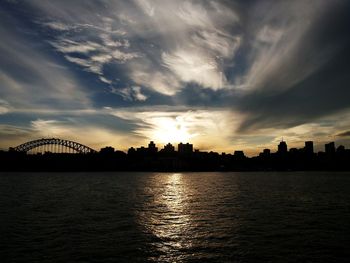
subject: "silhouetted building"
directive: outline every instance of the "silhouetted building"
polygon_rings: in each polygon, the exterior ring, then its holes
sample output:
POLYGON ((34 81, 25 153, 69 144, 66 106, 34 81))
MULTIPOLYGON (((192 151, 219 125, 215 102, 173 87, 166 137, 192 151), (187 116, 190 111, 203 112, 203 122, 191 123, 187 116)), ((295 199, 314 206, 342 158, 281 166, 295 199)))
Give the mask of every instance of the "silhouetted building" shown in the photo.
POLYGON ((241 158, 245 158, 244 152, 240 150, 236 150, 235 152, 234 150, 234 157, 241 158))
POLYGON ((271 149, 265 149, 264 148, 263 153, 265 156, 269 156, 271 151, 269 150, 271 149))
MULTIPOLYGON (((269 149, 265 149, 256 157, 246 157, 243 151, 238 150, 233 153, 229 154, 213 152, 202 152, 198 150, 193 151, 193 145, 188 143, 184 144, 180 143, 178 148, 180 153, 177 153, 174 146, 169 143, 159 152, 154 142, 152 140, 147 147, 141 147, 136 149, 132 147, 128 149, 128 154, 116 150, 110 146, 103 148, 98 152, 87 147, 91 151, 74 154, 64 152, 60 153, 33 154, 28 152, 31 148, 21 150, 21 147, 10 148, 9 151, 0 151, 0 171, 7 171, 113 171, 222 171, 266 171, 279 170, 283 171, 294 170, 335 170, 339 171, 344 170, 350 171, 350 150, 341 145, 336 148, 334 142, 329 143, 325 145, 326 152, 320 152, 314 155, 313 142, 311 141, 305 142, 305 147, 300 149, 292 148, 287 153, 287 144, 283 140, 278 144, 278 153, 271 153, 269 149)), ((47 142, 52 144, 52 139, 47 142)))
POLYGON ((147 154, 148 149, 143 146, 142 146, 138 148, 137 148, 136 152, 139 154, 147 154))
POLYGON ((107 146, 108 147, 101 148, 100 153, 103 154, 112 154, 116 151, 115 150, 113 147, 107 146))
POLYGON ((314 153, 314 150, 313 141, 306 141, 305 144, 304 150, 306 154, 310 154, 310 155, 314 153))
POLYGON ((179 144, 178 145, 178 152, 181 154, 189 154, 193 152, 193 145, 188 143, 185 144, 181 143, 179 144))
POLYGON ((154 143, 155 142, 151 141, 150 142, 148 146, 148 149, 149 153, 157 153, 158 149, 154 143))
POLYGON ((298 154, 299 150, 296 148, 290 148, 289 152, 294 155, 298 154))
POLYGON ((173 153, 175 152, 175 148, 172 144, 168 143, 168 145, 167 143, 161 151, 165 153, 173 153))
POLYGON ((333 142, 329 142, 331 143, 325 144, 325 150, 326 154, 334 154, 335 152, 335 143, 333 142))
POLYGON ((278 147, 278 153, 283 154, 287 153, 288 150, 286 142, 282 140, 279 144, 278 147))
POLYGON ((341 145, 337 147, 336 152, 339 153, 345 153, 346 151, 344 146, 342 145, 341 145))
POLYGON ((128 149, 128 155, 132 155, 136 153, 136 151, 134 147, 132 147, 128 149))
POLYGON ((270 149, 264 149, 263 152, 262 152, 258 155, 261 157, 269 157, 271 153, 270 149))

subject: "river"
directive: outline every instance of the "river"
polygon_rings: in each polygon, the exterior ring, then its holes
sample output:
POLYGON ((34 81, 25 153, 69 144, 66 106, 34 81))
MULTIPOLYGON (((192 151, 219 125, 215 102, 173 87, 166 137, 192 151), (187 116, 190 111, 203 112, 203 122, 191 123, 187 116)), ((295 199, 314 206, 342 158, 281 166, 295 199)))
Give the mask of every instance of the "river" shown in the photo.
POLYGON ((322 262, 346 262, 350 257, 350 173, 322 172, 295 172, 163 173, 0 173, 0 262, 322 262))

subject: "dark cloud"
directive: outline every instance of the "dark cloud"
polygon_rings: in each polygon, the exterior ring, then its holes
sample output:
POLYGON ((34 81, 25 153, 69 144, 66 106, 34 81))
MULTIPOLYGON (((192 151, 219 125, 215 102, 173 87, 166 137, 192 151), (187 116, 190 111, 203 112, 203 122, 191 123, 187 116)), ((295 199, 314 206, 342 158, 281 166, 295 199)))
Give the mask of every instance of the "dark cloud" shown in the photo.
POLYGON ((342 137, 350 137, 350 131, 347 131, 337 134, 337 136, 342 137))
POLYGON ((252 130, 264 127, 290 127, 316 120, 321 117, 332 114, 350 107, 349 101, 350 93, 349 85, 350 81, 350 38, 348 26, 350 22, 350 17, 348 11, 350 7, 350 3, 346 1, 338 1, 319 16, 317 20, 311 28, 305 33, 292 53, 280 68, 276 69, 264 83, 262 87, 243 96, 234 107, 249 115, 239 127, 240 131, 252 130), (288 87, 290 75, 297 78, 298 74, 313 67, 315 69, 306 77, 288 87))
MULTIPOLYGON (((155 129, 156 125, 146 126, 154 118, 153 114, 158 113, 160 118, 175 119, 179 116, 191 125, 199 114, 202 122, 191 133, 200 135, 203 128, 212 129, 214 135, 223 132, 203 124, 213 117, 215 125, 223 119, 223 125, 232 140, 222 137, 225 145, 239 141, 248 144, 269 143, 275 136, 274 131, 308 123, 317 129, 305 132, 314 136, 325 137, 329 134, 336 134, 340 137, 348 136, 349 127, 346 122, 338 125, 338 119, 326 116, 339 112, 345 113, 349 106, 350 60, 349 1, 296 0, 292 1, 255 0, 249 1, 216 0, 212 1, 133 0, 126 1, 34 1, 4 2, 0 7, 0 98, 0 125, 6 125, 7 133, 12 135, 12 129, 27 129, 25 135, 31 131, 33 123, 41 127, 61 128, 66 131, 76 126, 83 132, 91 128, 113 134, 131 134, 143 127, 155 129), (271 128, 271 134, 262 134, 261 128, 271 128)), ((293 137, 301 136, 286 132, 293 137)))

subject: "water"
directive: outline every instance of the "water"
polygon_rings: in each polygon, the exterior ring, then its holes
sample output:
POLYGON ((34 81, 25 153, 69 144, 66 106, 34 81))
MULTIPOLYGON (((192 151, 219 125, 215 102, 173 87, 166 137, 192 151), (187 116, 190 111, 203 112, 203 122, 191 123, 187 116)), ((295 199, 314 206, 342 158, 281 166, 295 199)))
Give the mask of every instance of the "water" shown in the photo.
POLYGON ((350 255, 350 173, 299 173, 185 173, 181 174, 167 173, 0 173, 0 262, 6 262, 274 262, 346 262, 350 255))

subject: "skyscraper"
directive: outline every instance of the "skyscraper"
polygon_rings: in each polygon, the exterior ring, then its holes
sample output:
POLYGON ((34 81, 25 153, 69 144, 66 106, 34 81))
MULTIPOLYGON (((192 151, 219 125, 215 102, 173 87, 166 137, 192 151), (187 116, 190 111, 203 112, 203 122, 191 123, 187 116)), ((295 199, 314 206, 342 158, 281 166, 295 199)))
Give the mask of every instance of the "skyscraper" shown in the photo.
POLYGON ((183 143, 179 143, 178 146, 178 152, 181 154, 188 154, 193 152, 193 145, 188 143, 184 144, 183 143))
POLYGON ((287 149, 288 150, 286 142, 282 140, 279 144, 278 147, 278 153, 283 154, 287 153, 287 149))
POLYGON ((329 142, 331 143, 325 144, 325 150, 326 154, 334 154, 335 152, 335 143, 333 142, 329 142))
POLYGON ((306 140, 304 149, 306 154, 313 154, 314 152, 313 141, 307 141, 306 140))
POLYGON ((148 152, 151 153, 155 153, 159 150, 158 149, 154 143, 155 142, 151 141, 150 142, 148 146, 148 152))
POLYGON ((171 153, 175 152, 175 148, 172 144, 168 143, 168 144, 164 146, 164 148, 160 151, 167 153, 171 153))

